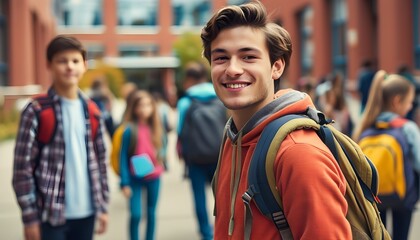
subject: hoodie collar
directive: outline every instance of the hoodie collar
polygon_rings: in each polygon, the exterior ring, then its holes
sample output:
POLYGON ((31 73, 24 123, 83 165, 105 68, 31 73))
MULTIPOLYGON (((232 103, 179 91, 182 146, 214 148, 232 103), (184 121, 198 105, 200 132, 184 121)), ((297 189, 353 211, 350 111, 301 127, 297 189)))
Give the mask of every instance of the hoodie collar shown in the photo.
POLYGON ((235 125, 232 118, 229 119, 227 123, 227 134, 230 139, 234 142, 238 141, 238 136, 242 135, 244 137, 243 142, 244 143, 250 140, 259 135, 265 126, 274 119, 278 118, 284 115, 292 113, 301 113, 305 112, 308 107, 314 107, 313 103, 309 96, 305 93, 290 89, 280 90, 280 91, 275 94, 275 99, 257 112, 253 115, 241 130, 238 130, 235 125))

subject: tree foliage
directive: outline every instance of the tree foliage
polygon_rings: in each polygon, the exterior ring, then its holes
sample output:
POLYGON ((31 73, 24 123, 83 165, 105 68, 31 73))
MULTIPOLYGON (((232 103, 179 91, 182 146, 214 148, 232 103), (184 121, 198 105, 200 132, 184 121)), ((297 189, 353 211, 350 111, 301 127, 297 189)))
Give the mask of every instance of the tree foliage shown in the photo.
POLYGON ((202 52, 202 43, 199 34, 188 32, 187 32, 183 34, 175 41, 174 46, 174 50, 177 56, 180 60, 180 65, 181 69, 185 69, 184 68, 188 62, 195 61, 203 61, 202 52))

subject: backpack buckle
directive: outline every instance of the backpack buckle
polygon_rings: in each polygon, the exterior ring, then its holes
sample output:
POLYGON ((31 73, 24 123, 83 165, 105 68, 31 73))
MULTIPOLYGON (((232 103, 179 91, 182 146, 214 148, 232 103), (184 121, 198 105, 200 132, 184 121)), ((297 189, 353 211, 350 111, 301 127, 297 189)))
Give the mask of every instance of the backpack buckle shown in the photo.
POLYGON ((242 195, 242 199, 245 204, 249 205, 254 195, 254 193, 250 188, 242 195))
POLYGON ((329 124, 335 122, 331 119, 328 119, 323 112, 320 111, 311 107, 308 107, 306 111, 306 115, 310 118, 316 122, 321 125, 329 124))

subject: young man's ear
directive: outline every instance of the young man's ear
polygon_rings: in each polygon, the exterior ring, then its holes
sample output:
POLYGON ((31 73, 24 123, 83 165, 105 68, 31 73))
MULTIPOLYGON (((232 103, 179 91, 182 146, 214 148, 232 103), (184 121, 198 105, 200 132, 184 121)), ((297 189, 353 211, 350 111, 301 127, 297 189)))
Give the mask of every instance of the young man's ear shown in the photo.
POLYGON ((272 67, 272 79, 275 80, 279 79, 282 75, 284 71, 285 65, 285 63, 283 59, 278 59, 280 60, 275 61, 272 67))

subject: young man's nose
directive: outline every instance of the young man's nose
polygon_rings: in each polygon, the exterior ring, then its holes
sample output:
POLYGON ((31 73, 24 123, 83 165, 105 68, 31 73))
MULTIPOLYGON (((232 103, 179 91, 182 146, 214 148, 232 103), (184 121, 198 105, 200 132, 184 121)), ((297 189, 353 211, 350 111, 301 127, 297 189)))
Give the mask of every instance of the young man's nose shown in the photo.
POLYGON ((229 76, 233 77, 239 75, 243 73, 243 69, 238 59, 236 58, 231 58, 229 62, 226 70, 226 74, 229 76))

